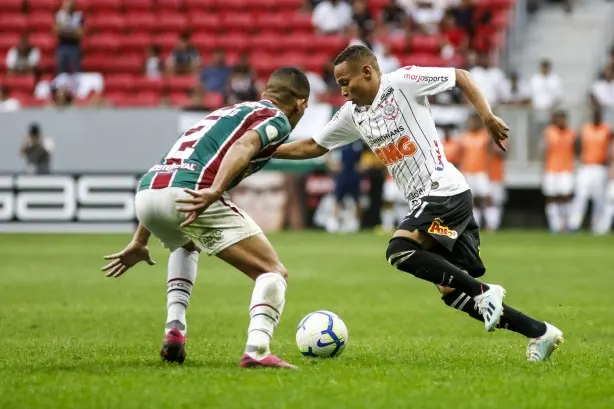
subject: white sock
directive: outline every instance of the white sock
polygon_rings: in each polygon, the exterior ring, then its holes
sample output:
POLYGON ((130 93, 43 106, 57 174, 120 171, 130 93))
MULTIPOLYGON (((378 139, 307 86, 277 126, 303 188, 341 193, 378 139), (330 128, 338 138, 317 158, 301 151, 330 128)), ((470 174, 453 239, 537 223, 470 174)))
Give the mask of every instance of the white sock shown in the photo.
POLYGON ((284 307, 285 302, 286 282, 280 274, 274 273, 266 273, 261 275, 256 279, 250 306, 250 324, 248 330, 248 337, 245 352, 255 359, 261 359, 270 354, 270 344, 275 328, 278 323, 284 307))
POLYGON ((566 229, 569 225, 569 217, 571 206, 569 202, 561 202, 563 203, 559 203, 559 213, 561 222, 561 230, 562 230, 566 229))
POLYGON ((181 248, 172 251, 169 257, 168 268, 167 295, 167 309, 166 332, 174 328, 179 329, 184 336, 187 332, 186 310, 188 306, 193 285, 196 279, 199 255, 198 251, 191 252, 181 248))
POLYGON ((562 220, 560 216, 558 203, 551 202, 546 204, 546 214, 549 227, 551 231, 556 232, 560 232, 562 229, 562 220))
POLYGON ((391 231, 394 230, 395 226, 394 222, 395 218, 395 213, 394 208, 383 208, 381 214, 382 224, 382 228, 387 231, 391 231))
POLYGON ((474 207, 473 210, 473 216, 478 226, 481 226, 482 224, 482 211, 480 208, 474 207))
POLYGON ((490 206, 485 209, 484 213, 484 217, 485 221, 487 227, 492 230, 496 230, 500 227, 502 211, 501 207, 495 206, 490 206))

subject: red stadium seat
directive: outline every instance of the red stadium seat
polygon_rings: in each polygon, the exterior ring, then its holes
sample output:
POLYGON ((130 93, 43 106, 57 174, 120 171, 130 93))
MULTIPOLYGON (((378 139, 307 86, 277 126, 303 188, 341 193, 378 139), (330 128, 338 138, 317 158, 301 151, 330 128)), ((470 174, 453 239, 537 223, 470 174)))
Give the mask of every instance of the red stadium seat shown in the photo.
POLYGON ((119 91, 124 92, 129 92, 134 90, 135 76, 128 74, 114 74, 105 76, 104 81, 104 87, 105 91, 110 93, 119 91))
POLYGON ((122 37, 120 45, 120 50, 128 50, 133 51, 136 53, 140 52, 144 53, 149 45, 154 44, 152 37, 148 32, 135 32, 122 37))
POLYGON ((173 76, 167 79, 167 86, 171 93, 184 92, 191 90, 197 83, 198 79, 195 75, 183 75, 181 76, 173 76))
POLYGON ((227 13, 222 16, 222 23, 226 30, 230 31, 234 29, 237 30, 247 31, 251 31, 254 27, 253 19, 251 15, 246 13, 227 13))
POLYGON ((28 0, 28 7, 31 12, 37 11, 35 12, 55 12, 59 10, 60 4, 57 0, 28 0))
POLYGON ((183 9, 184 5, 183 0, 157 0, 156 3, 155 10, 158 12, 179 12, 183 9))
POLYGON ((184 5, 186 10, 190 12, 198 10, 198 11, 211 10, 216 8, 216 3, 211 0, 184 0, 184 5))
POLYGON ((3 79, 0 79, 0 84, 8 87, 12 92, 19 93, 26 93, 30 94, 33 92, 35 84, 35 80, 33 76, 7 76, 3 79))
POLYGON ((55 49, 56 45, 56 37, 51 33, 36 33, 31 35, 29 39, 31 44, 39 48, 42 53, 46 53, 50 52, 55 49))
POLYGON ((25 32, 28 28, 28 21, 27 17, 20 14, 4 13, 0 17, 0 32, 6 32, 10 33, 21 32, 25 32))
POLYGON ((187 27, 187 21, 186 17, 182 14, 178 13, 171 13, 167 12, 157 14, 156 29, 162 32, 175 32, 177 33, 185 31, 187 27))
POLYGON ((128 97, 127 101, 125 101, 126 106, 137 106, 150 107, 159 106, 161 102, 161 96, 156 93, 139 93, 141 94, 132 95, 128 97))
POLYGON ((324 65, 331 60, 331 55, 324 53, 319 54, 311 55, 310 54, 309 58, 305 59, 303 63, 303 67, 305 70, 312 71, 318 73, 322 73, 324 65))
POLYGON ((278 40, 281 47, 285 49, 305 52, 312 49, 312 36, 301 33, 291 32, 279 37, 278 40))
POLYGON ((348 45, 349 41, 346 37, 334 35, 328 35, 324 36, 316 36, 312 37, 312 47, 316 50, 330 54, 335 54, 341 51, 348 45))
POLYGON ((446 60, 441 57, 437 55, 427 54, 411 54, 404 56, 399 56, 400 61, 402 66, 410 66, 414 65, 419 66, 429 66, 442 67, 450 65, 446 60))
POLYGON ((264 13, 256 16, 255 22, 254 23, 260 31, 285 31, 292 28, 292 21, 287 18, 283 13, 264 13))
POLYGON ((124 8, 126 12, 148 12, 152 10, 153 0, 129 0, 124 2, 124 8))
POLYGON ((87 26, 88 32, 92 31, 97 32, 108 31, 115 31, 119 32, 123 31, 126 25, 125 18, 121 15, 113 13, 114 14, 99 14, 93 15, 89 18, 87 22, 87 26))
POLYGON ((52 29, 55 24, 55 17, 53 13, 41 13, 33 12, 28 18, 28 25, 31 32, 40 32, 51 33, 52 29))
POLYGON ((4 13, 13 12, 20 12, 23 6, 23 1, 21 0, 3 0, 1 1, 0 2, 0 12, 4 13))
POLYGON ((298 12, 291 15, 291 26, 294 31, 313 32, 312 18, 311 14, 300 13, 298 12))
POLYGON ((200 51, 202 55, 209 52, 215 48, 220 46, 220 42, 218 38, 211 34, 200 33, 192 36, 191 40, 192 44, 196 46, 200 51))
POLYGON ((173 106, 180 107, 184 107, 190 104, 191 100, 191 98, 187 93, 183 92, 178 92, 180 93, 171 93, 169 97, 170 103, 173 106))
POLYGON ((283 47, 282 43, 279 40, 280 36, 270 33, 266 33, 261 35, 257 36, 251 38, 251 42, 253 49, 257 50, 272 51, 277 51, 282 49, 283 47))
POLYGON ((222 107, 224 104, 224 99, 223 95, 219 93, 209 92, 205 94, 204 98, 204 102, 205 106, 211 109, 216 109, 222 107))
POLYGON ((82 61, 82 67, 83 71, 88 72, 99 72, 104 73, 108 71, 113 66, 115 66, 116 61, 114 61, 110 58, 108 54, 86 54, 82 61))
POLYGON ((7 50, 17 45, 19 41, 19 34, 15 33, 6 33, 2 35, 0 35, 0 50, 7 50))
POLYGON ((131 73, 136 75, 141 74, 144 70, 144 58, 140 55, 121 55, 121 58, 111 58, 111 67, 108 72, 121 73, 131 73))
POLYGON ((380 39, 381 42, 387 44, 390 48, 393 53, 406 53, 409 46, 409 39, 404 36, 401 37, 395 36, 391 37, 384 37, 380 39))
POLYGON ((96 14, 100 12, 111 11, 118 11, 122 6, 122 0, 90 0, 87 2, 88 6, 88 11, 93 14, 96 14))
POLYGON ((157 30, 157 24, 155 16, 153 14, 145 12, 134 12, 125 15, 127 31, 152 31, 152 32, 157 30))
POLYGON ((141 92, 153 92, 159 94, 161 94, 164 87, 163 79, 153 79, 142 76, 134 78, 134 87, 136 91, 141 92))
POLYGON ((188 27, 191 33, 216 32, 222 30, 223 28, 221 24, 221 18, 219 14, 214 14, 208 13, 199 12, 195 13, 188 13, 188 27))
POLYGON ((268 75, 271 73, 281 65, 277 55, 268 55, 258 53, 260 54, 253 55, 251 59, 251 64, 258 76, 263 76, 268 75))
POLYGON ((24 94, 19 94, 14 97, 19 100, 20 104, 25 107, 34 108, 38 108, 46 106, 51 101, 44 99, 38 99, 32 95, 24 94))
POLYGON ((52 53, 48 53, 46 54, 42 54, 39 62, 38 67, 42 72, 47 73, 55 72, 56 67, 56 63, 57 63, 55 55, 51 54, 52 53))
POLYGON ((267 7, 274 6, 278 9, 286 9, 290 10, 297 11, 301 8, 303 4, 303 0, 258 0, 267 7))
POLYGON ((240 34, 230 34, 218 37, 219 46, 227 50, 231 50, 237 52, 242 52, 248 49, 250 45, 249 37, 244 36, 240 34))
POLYGON ((410 48, 412 52, 421 53, 436 53, 439 51, 440 47, 438 38, 435 36, 420 35, 416 35, 411 37, 410 44, 410 48))
POLYGON ((113 34, 97 34, 99 35, 85 36, 82 43, 84 51, 103 51, 114 52, 119 48, 120 44, 120 36, 113 34))
POLYGON ((162 50, 163 55, 168 52, 174 48, 177 44, 179 39, 179 33, 164 33, 153 37, 154 43, 158 45, 162 50))

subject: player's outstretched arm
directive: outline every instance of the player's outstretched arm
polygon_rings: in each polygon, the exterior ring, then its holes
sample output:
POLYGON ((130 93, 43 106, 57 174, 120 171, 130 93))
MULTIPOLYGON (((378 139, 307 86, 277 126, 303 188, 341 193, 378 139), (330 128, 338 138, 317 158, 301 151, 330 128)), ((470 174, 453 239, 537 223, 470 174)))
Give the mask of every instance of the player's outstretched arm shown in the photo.
POLYGON ((142 261, 146 262, 150 265, 154 265, 155 261, 151 257, 147 245, 150 233, 145 227, 139 224, 136 230, 132 240, 121 252, 105 256, 104 257, 105 260, 111 260, 108 264, 101 268, 102 271, 106 272, 106 276, 115 278, 119 277, 136 264, 142 261))
POLYGON ((249 130, 238 139, 230 148, 222 160, 211 187, 197 191, 189 189, 184 189, 184 191, 192 196, 191 198, 179 199, 175 202, 190 205, 185 207, 179 207, 178 210, 189 215, 180 227, 184 227, 190 224, 197 219, 200 214, 206 210, 209 206, 220 198, 234 180, 239 177, 248 165, 251 159, 256 156, 262 147, 260 135, 255 130, 249 130))
POLYGON ((297 160, 314 158, 319 157, 327 153, 328 150, 320 145, 312 138, 305 138, 281 146, 274 152, 273 157, 279 159, 297 160))
POLYGON ((455 69, 456 79, 456 84, 463 92, 474 107, 476 111, 484 123, 491 137, 502 151, 506 151, 505 145, 503 147, 502 141, 508 138, 509 129, 503 120, 494 115, 489 103, 473 79, 470 73, 465 70, 459 69, 455 69))

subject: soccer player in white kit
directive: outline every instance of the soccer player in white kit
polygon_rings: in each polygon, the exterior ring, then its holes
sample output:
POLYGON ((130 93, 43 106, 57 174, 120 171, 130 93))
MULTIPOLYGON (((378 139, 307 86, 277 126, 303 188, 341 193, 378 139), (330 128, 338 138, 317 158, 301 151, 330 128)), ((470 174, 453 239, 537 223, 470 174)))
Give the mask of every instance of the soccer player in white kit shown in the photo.
POLYGON ((341 88, 342 94, 348 101, 315 137, 282 145, 273 156, 284 159, 302 159, 318 157, 331 150, 361 138, 386 165, 410 205, 410 211, 394 234, 386 251, 387 261, 396 268, 437 285, 447 306, 458 309, 483 322, 487 331, 494 331, 496 326, 523 334, 530 339, 527 349, 528 361, 541 361, 548 358, 562 339, 562 332, 552 325, 531 318, 502 303, 505 291, 501 286, 484 284, 476 279, 486 272, 479 254, 479 231, 472 214, 472 198, 467 184, 461 173, 447 161, 432 118, 427 97, 457 86, 463 91, 485 124, 491 136, 498 145, 507 137, 508 129, 505 123, 493 114, 488 103, 467 71, 450 68, 405 67, 389 74, 381 75, 375 55, 367 48, 362 46, 349 46, 334 60, 334 75, 341 88))

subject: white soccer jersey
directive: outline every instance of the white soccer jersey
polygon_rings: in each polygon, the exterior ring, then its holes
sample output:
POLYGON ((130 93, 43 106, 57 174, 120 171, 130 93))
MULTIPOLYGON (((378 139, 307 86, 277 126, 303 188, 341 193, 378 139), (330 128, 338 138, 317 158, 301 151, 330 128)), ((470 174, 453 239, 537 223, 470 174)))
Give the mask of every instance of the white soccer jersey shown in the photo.
POLYGON ((411 66, 383 75, 379 91, 371 106, 359 107, 350 102, 346 102, 331 120, 314 138, 318 144, 328 149, 333 149, 362 138, 365 142, 387 167, 395 182, 412 207, 419 205, 421 198, 428 195, 435 196, 449 196, 461 193, 469 189, 463 176, 446 158, 431 113, 427 97, 447 90, 455 86, 455 70, 451 68, 430 68, 411 66))

